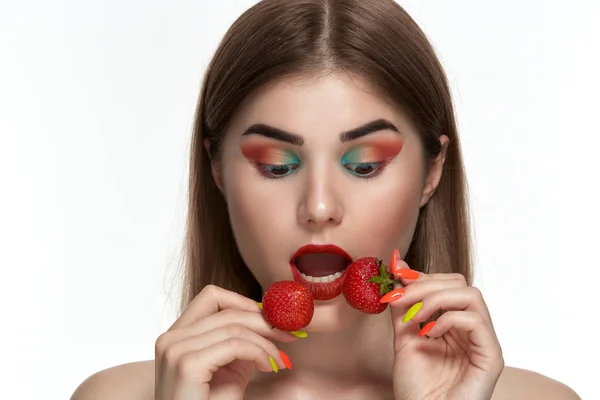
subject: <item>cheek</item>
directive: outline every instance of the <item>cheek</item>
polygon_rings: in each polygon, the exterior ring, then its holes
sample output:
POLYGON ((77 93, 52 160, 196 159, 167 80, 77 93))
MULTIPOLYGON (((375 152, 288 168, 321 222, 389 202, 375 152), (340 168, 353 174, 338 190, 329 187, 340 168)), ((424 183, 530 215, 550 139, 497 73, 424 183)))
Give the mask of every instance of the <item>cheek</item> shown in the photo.
POLYGON ((240 254, 248 267, 260 283, 265 285, 277 275, 277 280, 289 279, 289 268, 281 264, 283 260, 289 260, 290 256, 285 252, 289 246, 290 228, 295 225, 293 203, 290 190, 282 190, 281 183, 277 182, 267 182, 254 170, 242 166, 228 169, 224 175, 224 180, 227 197, 227 204, 232 228, 240 254))
POLYGON ((366 191, 364 195, 360 196, 360 203, 354 202, 353 209, 357 210, 352 225, 358 227, 357 237, 369 238, 369 240, 359 239, 361 255, 370 255, 379 257, 387 264, 394 249, 398 248, 402 255, 406 254, 414 233, 420 210, 422 183, 419 176, 398 179, 398 174, 389 179, 373 184, 373 189, 366 191))
MULTIPOLYGON (((277 182, 269 183, 265 184, 260 182, 266 178, 259 177, 255 170, 250 174, 240 174, 236 176, 225 176, 225 184, 227 196, 227 202, 231 220, 235 230, 249 232, 261 231, 267 225, 278 225, 278 221, 284 220, 290 212, 290 204, 289 191, 282 190, 281 185, 277 182)), ((265 232, 261 232, 261 237, 265 236, 265 232)))

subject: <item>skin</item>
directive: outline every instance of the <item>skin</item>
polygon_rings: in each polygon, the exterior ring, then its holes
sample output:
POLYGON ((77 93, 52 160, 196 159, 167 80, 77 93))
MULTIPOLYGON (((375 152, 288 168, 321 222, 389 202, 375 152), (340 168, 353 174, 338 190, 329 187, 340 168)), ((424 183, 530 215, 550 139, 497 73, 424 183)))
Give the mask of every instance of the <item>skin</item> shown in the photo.
MULTIPOLYGON (((364 256, 376 256, 388 260, 396 247, 405 253, 412 238, 420 207, 431 195, 439 173, 432 175, 430 184, 426 182, 421 145, 411 125, 392 108, 358 83, 328 79, 308 86, 297 83, 285 83, 266 89, 252 96, 234 120, 224 143, 220 170, 214 173, 227 201, 233 228, 242 257, 263 288, 279 280, 292 279, 288 261, 298 248, 309 243, 333 243, 346 250, 353 259, 364 256), (255 146, 270 149, 274 155, 283 150, 293 154, 303 163, 295 173, 276 180, 264 178, 243 151, 255 146), (256 135, 240 135, 249 126, 259 122, 301 135, 305 143, 301 146, 290 145, 256 135), (382 118, 392 122, 400 132, 388 130, 376 132, 352 142, 340 144, 339 133, 382 118), (382 161, 368 156, 394 157, 378 175, 371 179, 358 178, 342 166, 342 160, 363 162, 382 161), (381 148, 390 141, 398 154, 386 154, 381 148), (390 211, 373 215, 371 204, 390 211), (268 232, 263 228, 266 220, 270 222, 268 232), (379 239, 366 241, 365 236, 379 239), (360 160, 360 151, 366 154, 360 160)), ((334 332, 356 323, 362 317, 339 298, 318 305, 308 332, 334 332)))
MULTIPOLYGON (((156 361, 129 364, 104 371, 86 380, 75 393, 73 399, 113 398, 170 399, 212 398, 300 398, 304 399, 357 398, 421 399, 425 398, 514 399, 579 399, 568 387, 537 374, 504 367, 501 350, 482 295, 454 274, 420 275, 417 279, 401 280, 406 292, 382 314, 367 315, 350 308, 341 297, 316 303, 313 320, 307 328, 308 338, 300 339, 270 328, 254 301, 213 286, 204 289, 172 327, 156 341, 156 361), (417 322, 425 320, 439 307, 450 310, 429 333, 430 338, 419 337, 417 322), (288 354, 294 369, 273 374, 267 356, 272 356, 280 369, 286 369, 278 349, 288 354), (407 309, 419 301, 424 305, 411 322, 401 322, 407 309)), ((442 173, 448 137, 441 136, 443 151, 427 172, 420 141, 410 122, 397 110, 374 93, 363 81, 345 76, 331 75, 317 80, 277 82, 250 96, 233 120, 224 143, 219 163, 213 164, 213 175, 227 202, 232 225, 241 254, 263 288, 276 281, 292 279, 288 261, 300 246, 310 243, 333 243, 345 249, 352 257, 375 256, 387 261, 396 248, 405 255, 413 235, 419 211, 433 195, 442 173), (302 136, 303 145, 288 144, 256 134, 243 134, 252 124, 266 124, 302 136), (378 131, 351 142, 341 143, 338 134, 382 117, 398 128, 378 131), (372 171, 368 163, 385 161, 372 179, 356 176, 356 172, 372 171), (289 168, 265 168, 264 164, 286 164, 289 168), (269 179, 274 173, 285 177, 269 179)), ((399 267, 410 268, 402 260, 396 260, 399 267)))

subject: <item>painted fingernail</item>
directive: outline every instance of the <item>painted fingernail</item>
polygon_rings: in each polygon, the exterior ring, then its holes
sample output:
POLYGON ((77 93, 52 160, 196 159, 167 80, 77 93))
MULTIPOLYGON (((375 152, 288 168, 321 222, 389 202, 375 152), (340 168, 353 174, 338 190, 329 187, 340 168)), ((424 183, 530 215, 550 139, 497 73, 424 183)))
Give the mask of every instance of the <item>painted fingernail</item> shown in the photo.
POLYGON ((391 291, 387 293, 380 299, 380 303, 388 303, 397 299, 401 297, 405 294, 405 289, 403 288, 399 288, 391 291))
POLYGON ((411 320, 417 313, 421 308, 422 306, 422 302, 418 302, 411 307, 409 309, 405 314, 402 319, 402 322, 405 323, 411 320))
POLYGON ((299 331, 290 331, 289 333, 296 337, 301 338, 306 338, 308 333, 302 330, 297 330, 299 331))
POLYGON ((393 274, 395 271, 397 267, 397 261, 401 259, 400 254, 398 249, 395 249, 392 256, 390 264, 390 272, 393 274))
POLYGON ((262 302, 258 302, 257 305, 260 309, 264 309, 263 308, 262 302))
POLYGON ((274 359, 270 356, 269 355, 269 360, 272 368, 275 373, 278 373, 278 368, 276 363, 274 359))
POLYGON ((292 369, 292 364, 287 354, 284 352, 280 350, 279 352, 282 360, 287 369, 292 369))
POLYGON ((396 278, 403 279, 418 279, 420 274, 416 271, 411 269, 405 268, 404 268, 393 272, 393 274, 396 278))
POLYGON ((431 331, 431 329, 435 326, 436 322, 437 321, 432 321, 425 325, 420 331, 418 335, 419 336, 421 337, 424 336, 431 331))

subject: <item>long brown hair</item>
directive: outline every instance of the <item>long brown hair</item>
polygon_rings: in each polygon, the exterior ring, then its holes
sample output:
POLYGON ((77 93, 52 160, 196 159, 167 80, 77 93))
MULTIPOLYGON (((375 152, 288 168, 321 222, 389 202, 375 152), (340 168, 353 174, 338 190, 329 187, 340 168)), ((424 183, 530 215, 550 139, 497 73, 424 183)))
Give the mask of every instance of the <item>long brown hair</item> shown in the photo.
POLYGON ((211 159, 218 164, 220 146, 232 117, 244 99, 252 92, 270 82, 292 76, 314 76, 335 71, 362 77, 408 116, 418 131, 427 157, 432 161, 441 151, 439 136, 444 134, 450 137, 443 174, 435 194, 421 210, 413 240, 404 258, 412 268, 426 272, 456 272, 464 275, 468 283, 472 281, 470 246, 470 232, 464 168, 450 91, 445 73, 428 39, 412 18, 393 0, 264 0, 249 9, 235 21, 223 38, 208 67, 199 98, 191 147, 188 215, 186 236, 182 310, 207 284, 214 284, 256 299, 260 298, 261 288, 243 261, 238 251, 230 223, 226 203, 211 174, 211 159), (210 144, 208 153, 202 143, 206 138, 210 144))

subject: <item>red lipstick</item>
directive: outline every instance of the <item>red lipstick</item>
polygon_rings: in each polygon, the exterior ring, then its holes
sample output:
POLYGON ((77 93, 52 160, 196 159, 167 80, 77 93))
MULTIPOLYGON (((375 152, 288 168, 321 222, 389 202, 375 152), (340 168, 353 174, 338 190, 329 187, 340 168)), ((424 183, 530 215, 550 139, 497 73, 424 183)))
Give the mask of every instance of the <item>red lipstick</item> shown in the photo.
POLYGON ((334 298, 341 294, 342 286, 345 275, 345 268, 352 262, 352 258, 344 250, 337 246, 329 244, 327 245, 319 245, 311 244, 299 248, 292 257, 290 261, 290 265, 294 280, 303 284, 310 290, 315 300, 329 300, 334 298), (303 266, 303 270, 313 270, 317 276, 312 277, 310 272, 304 276, 298 265, 303 266), (344 269, 344 273, 339 274, 344 269))

